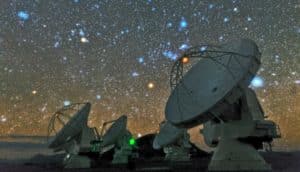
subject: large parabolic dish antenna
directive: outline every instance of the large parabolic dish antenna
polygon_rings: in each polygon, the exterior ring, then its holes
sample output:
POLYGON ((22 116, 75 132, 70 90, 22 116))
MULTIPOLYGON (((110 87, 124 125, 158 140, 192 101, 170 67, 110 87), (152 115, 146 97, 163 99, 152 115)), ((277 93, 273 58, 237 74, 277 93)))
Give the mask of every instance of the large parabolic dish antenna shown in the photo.
MULTIPOLYGON (((166 119, 174 125, 191 127, 205 122, 213 118, 220 116, 223 111, 232 103, 236 101, 240 97, 242 93, 240 89, 248 86, 255 75, 259 67, 261 54, 258 49, 257 45, 252 40, 246 39, 243 39, 225 44, 219 47, 214 47, 208 46, 200 50, 196 50, 199 54, 196 56, 201 58, 178 82, 173 90, 167 102, 165 112, 166 119)), ((192 58, 195 50, 191 48, 182 56, 192 58)))
POLYGON ((127 116, 123 115, 117 119, 111 126, 107 131, 102 138, 102 146, 106 146, 110 145, 115 144, 119 137, 123 136, 127 130, 126 131, 127 125, 127 116))
MULTIPOLYGON (((91 108, 91 104, 89 103, 84 103, 80 110, 78 110, 72 118, 65 124, 64 125, 62 129, 57 133, 56 134, 54 138, 50 143, 48 147, 51 148, 57 148, 65 144, 72 139, 82 132, 83 127, 87 127, 87 123, 89 114, 91 108)), ((62 110, 65 108, 66 108, 65 106, 62 110)), ((61 113, 56 113, 59 114, 61 113)))

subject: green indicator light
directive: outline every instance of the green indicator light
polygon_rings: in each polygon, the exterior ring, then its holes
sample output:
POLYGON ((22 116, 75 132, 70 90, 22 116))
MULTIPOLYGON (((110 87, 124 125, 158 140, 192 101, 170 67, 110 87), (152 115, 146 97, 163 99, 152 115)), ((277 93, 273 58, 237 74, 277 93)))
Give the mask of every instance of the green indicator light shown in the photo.
POLYGON ((131 145, 132 146, 136 144, 136 142, 134 138, 131 138, 129 141, 129 145, 131 145))

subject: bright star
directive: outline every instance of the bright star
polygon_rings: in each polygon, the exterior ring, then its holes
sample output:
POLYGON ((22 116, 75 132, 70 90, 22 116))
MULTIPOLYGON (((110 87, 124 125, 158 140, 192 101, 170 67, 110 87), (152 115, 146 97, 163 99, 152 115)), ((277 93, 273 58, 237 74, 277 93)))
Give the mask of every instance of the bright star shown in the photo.
POLYGON ((180 29, 183 29, 187 27, 188 25, 187 21, 183 18, 182 18, 180 22, 180 29))
POLYGON ((7 118, 3 115, 1 115, 0 120, 2 122, 6 122, 7 120, 7 118))
POLYGON ((224 17, 223 21, 225 22, 225 23, 229 21, 229 18, 228 17, 224 17))
POLYGON ((17 15, 18 15, 18 16, 21 20, 25 20, 24 21, 29 19, 29 13, 25 11, 19 11, 17 15))
POLYGON ((153 89, 154 87, 154 83, 150 82, 149 82, 147 86, 149 89, 153 89))
POLYGON ((139 57, 138 60, 139 63, 144 63, 144 57, 139 57))
POLYGON ((201 46, 200 49, 201 52, 205 51, 207 48, 207 46, 201 46))
POLYGON ((140 75, 138 74, 140 73, 134 72, 130 75, 132 75, 132 77, 136 77, 140 75))
POLYGON ((57 48, 59 47, 60 43, 58 41, 54 43, 54 47, 57 48))
POLYGON ((168 22, 167 25, 168 28, 172 27, 172 23, 170 22, 168 22))
POLYGON ((181 50, 185 50, 190 47, 186 44, 182 44, 179 48, 181 50))
POLYGON ((181 60, 181 61, 183 64, 187 64, 189 62, 189 58, 187 57, 183 57, 181 60))
POLYGON ((99 100, 101 99, 101 95, 97 94, 99 95, 96 95, 96 99, 99 100))
POLYGON ((223 41, 224 37, 222 36, 220 36, 219 39, 219 41, 223 41))
POLYGON ((89 41, 86 37, 82 37, 81 40, 82 43, 88 43, 89 41))
POLYGON ((80 28, 79 35, 83 37, 84 35, 85 37, 85 32, 81 29, 80 28))
POLYGON ((66 100, 63 102, 64 106, 68 106, 72 103, 68 100, 66 100))
POLYGON ((263 77, 257 76, 255 76, 251 82, 251 86, 255 88, 263 87, 264 86, 264 82, 262 78, 263 77))
POLYGON ((163 52, 163 55, 168 58, 172 60, 176 60, 177 58, 177 54, 176 54, 171 51, 167 50, 163 52))
POLYGON ((248 16, 247 19, 248 22, 252 21, 252 18, 248 16))
POLYGON ((37 94, 37 92, 38 91, 34 90, 32 92, 33 95, 37 94))

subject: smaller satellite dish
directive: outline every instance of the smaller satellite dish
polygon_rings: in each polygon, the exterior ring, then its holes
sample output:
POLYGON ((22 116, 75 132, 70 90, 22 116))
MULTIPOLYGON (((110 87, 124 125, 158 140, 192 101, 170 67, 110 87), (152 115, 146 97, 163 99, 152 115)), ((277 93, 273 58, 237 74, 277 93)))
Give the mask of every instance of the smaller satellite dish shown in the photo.
POLYGON ((107 131, 102 138, 102 145, 103 147, 115 144, 115 143, 119 138, 120 137, 124 135, 127 130, 126 131, 127 125, 127 116, 123 115, 117 119, 111 126, 107 131))
POLYGON ((169 122, 165 122, 161 127, 159 132, 155 137, 154 141, 153 142, 153 148, 156 149, 160 149, 163 147, 173 143, 179 138, 182 136, 185 131, 185 129, 180 128, 176 127, 170 123, 169 122))
POLYGON ((83 107, 78 111, 77 112, 63 127, 56 135, 52 141, 50 143, 48 147, 50 148, 54 148, 55 149, 64 145, 68 142, 73 139, 79 134, 80 134, 83 129, 83 127, 87 127, 87 122, 89 113, 91 108, 91 104, 89 103, 85 103, 83 107))

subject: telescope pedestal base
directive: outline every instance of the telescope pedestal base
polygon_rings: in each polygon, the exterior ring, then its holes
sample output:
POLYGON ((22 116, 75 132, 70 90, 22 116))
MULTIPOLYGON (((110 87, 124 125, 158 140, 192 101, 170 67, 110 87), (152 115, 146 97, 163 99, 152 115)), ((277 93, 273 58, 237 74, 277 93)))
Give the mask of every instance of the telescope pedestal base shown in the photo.
POLYGON ((114 153, 112 164, 126 164, 128 163, 128 159, 131 154, 132 154, 132 150, 129 148, 122 148, 120 149, 116 149, 115 151, 115 155, 114 153))
POLYGON ((248 144, 244 143, 241 142, 235 139, 221 139, 213 155, 209 165, 208 167, 208 171, 212 172, 223 171, 245 171, 250 172, 248 171, 255 172, 271 172, 271 168, 270 165, 265 162, 265 161, 254 147, 248 144))
POLYGON ((169 147, 164 147, 164 151, 166 155, 165 156, 165 160, 170 161, 190 161, 190 156, 188 151, 189 150, 182 147, 172 146, 167 146, 169 147))

